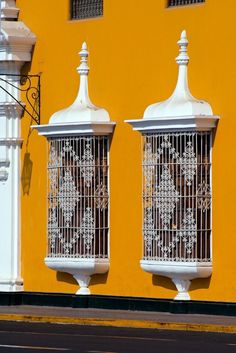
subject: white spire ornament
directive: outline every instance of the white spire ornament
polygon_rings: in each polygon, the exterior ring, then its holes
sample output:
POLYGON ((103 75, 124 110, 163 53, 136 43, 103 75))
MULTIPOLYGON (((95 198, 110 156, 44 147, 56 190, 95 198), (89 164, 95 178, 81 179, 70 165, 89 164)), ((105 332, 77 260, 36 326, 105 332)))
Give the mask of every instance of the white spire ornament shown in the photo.
POLYGON ((109 113, 105 109, 95 106, 91 101, 89 96, 88 83, 89 68, 88 63, 88 58, 89 54, 86 42, 84 42, 79 53, 80 59, 80 64, 77 71, 80 76, 80 83, 78 93, 76 99, 69 107, 54 113, 49 120, 49 124, 45 125, 33 126, 33 128, 37 129, 39 134, 47 137, 51 136, 86 135, 107 135, 112 134, 116 123, 110 121, 109 113))
POLYGON ((79 53, 81 59, 80 66, 76 69, 80 76, 80 84, 79 91, 77 97, 72 105, 65 109, 59 111, 52 115, 50 119, 50 124, 67 123, 92 122, 109 122, 110 120, 108 112, 104 109, 96 106, 92 103, 89 97, 88 84, 88 76, 89 72, 88 59, 89 51, 88 53, 86 41, 82 45, 81 51, 79 53))
POLYGON ((187 51, 188 42, 185 29, 181 34, 180 40, 177 42, 180 48, 178 57, 176 58, 176 62, 179 66, 179 70, 177 84, 173 94, 170 98, 163 102, 153 104, 149 106, 146 110, 144 114, 144 118, 156 118, 176 116, 210 115, 213 115, 212 110, 210 105, 205 101, 194 98, 190 93, 188 85, 187 68, 189 61, 189 57, 187 51))
POLYGON ((81 61, 80 65, 77 69, 78 73, 81 75, 89 76, 88 75, 89 73, 88 58, 89 53, 87 49, 87 43, 85 42, 83 42, 81 50, 79 53, 80 57, 81 57, 81 61))
POLYGON ((85 107, 93 109, 97 109, 96 108, 92 103, 90 100, 89 96, 88 87, 88 73, 89 75, 88 57, 89 53, 87 49, 87 45, 85 41, 82 45, 81 51, 79 53, 81 60, 80 65, 77 69, 78 74, 79 72, 80 78, 80 83, 79 92, 75 103, 85 107))

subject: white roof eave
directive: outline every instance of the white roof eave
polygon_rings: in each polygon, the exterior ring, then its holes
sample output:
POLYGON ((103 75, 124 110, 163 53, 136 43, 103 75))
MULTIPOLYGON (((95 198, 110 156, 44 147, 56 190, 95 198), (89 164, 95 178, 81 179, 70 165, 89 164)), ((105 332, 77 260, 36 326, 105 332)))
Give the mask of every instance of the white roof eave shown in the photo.
POLYGON ((30 127, 37 130, 39 135, 44 136, 48 138, 68 136, 91 135, 99 136, 100 135, 104 136, 105 135, 110 135, 113 133, 116 123, 114 122, 77 122, 73 123, 67 123, 40 125, 34 125, 30 127))
POLYGON ((133 130, 138 131, 142 133, 160 132, 183 131, 209 131, 215 129, 219 120, 219 116, 209 115, 210 116, 198 115, 192 116, 167 117, 159 118, 150 118, 140 119, 126 120, 125 122, 129 124, 133 127, 133 130))

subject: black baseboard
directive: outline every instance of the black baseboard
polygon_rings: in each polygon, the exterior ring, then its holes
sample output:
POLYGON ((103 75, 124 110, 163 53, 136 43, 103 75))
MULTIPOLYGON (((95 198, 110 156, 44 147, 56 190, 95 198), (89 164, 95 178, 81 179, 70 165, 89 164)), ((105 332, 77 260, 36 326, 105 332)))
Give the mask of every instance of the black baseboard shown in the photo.
POLYGON ((121 310, 164 312, 176 314, 196 314, 217 315, 236 316, 236 303, 230 302, 191 301, 176 301, 168 299, 162 299, 133 297, 109 296, 101 295, 91 295, 87 296, 56 293, 24 292, 18 292, 12 293, 0 292, 0 305, 6 306, 17 305, 55 306, 59 307, 86 308, 121 310))

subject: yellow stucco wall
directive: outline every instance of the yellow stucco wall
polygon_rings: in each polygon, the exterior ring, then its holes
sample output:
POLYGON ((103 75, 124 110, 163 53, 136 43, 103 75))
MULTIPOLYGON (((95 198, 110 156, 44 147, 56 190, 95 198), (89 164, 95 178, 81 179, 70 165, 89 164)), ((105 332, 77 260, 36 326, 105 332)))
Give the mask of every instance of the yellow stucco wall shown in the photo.
MULTIPOLYGON (((235 21, 236 2, 232 0, 206 0, 206 4, 172 9, 167 9, 165 0, 151 0, 147 1, 135 0, 104 0, 104 18, 69 22, 69 0, 18 0, 17 4, 20 9, 20 17, 37 36, 37 43, 35 47, 31 68, 31 74, 41 72, 41 123, 47 123, 52 113, 72 103, 77 92, 79 77, 75 70, 79 63, 78 53, 84 39, 88 43, 90 54, 90 72, 89 83, 91 100, 96 104, 106 108, 117 125, 112 142, 110 158, 111 162, 110 174, 111 196, 111 251, 110 270, 107 275, 93 276, 90 287, 93 294, 102 294, 166 298, 174 298, 176 290, 171 280, 144 273, 138 264, 142 254, 141 221, 141 160, 140 135, 124 123, 124 119, 139 118, 149 104, 165 99, 172 93, 177 77, 177 66, 174 60, 178 52, 177 43, 181 30, 186 29, 189 42, 189 55, 191 59, 189 69, 189 85, 194 96, 209 100, 216 114, 222 116, 217 131, 213 151, 213 274, 211 279, 193 281, 190 290, 191 298, 195 300, 236 301, 235 255, 236 237, 235 209, 236 185, 234 179, 236 174, 234 138, 236 125, 235 115, 236 71, 235 64, 236 60, 235 21)), ((46 141, 34 131, 29 138, 28 148, 33 164, 33 171, 29 195, 22 195, 22 269, 25 290, 30 291, 74 293, 78 287, 72 276, 49 270, 44 264, 43 260, 46 253, 46 141)), ((22 121, 22 135, 25 142, 29 131, 30 120, 25 117, 22 121)), ((22 149, 22 161, 26 150, 26 141, 22 149)))

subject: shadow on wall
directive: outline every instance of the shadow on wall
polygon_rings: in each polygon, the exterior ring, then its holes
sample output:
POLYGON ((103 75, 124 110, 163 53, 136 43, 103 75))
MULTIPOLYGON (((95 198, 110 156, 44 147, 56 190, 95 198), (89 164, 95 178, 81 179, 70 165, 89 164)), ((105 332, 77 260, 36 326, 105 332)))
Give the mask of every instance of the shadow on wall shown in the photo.
POLYGON ((173 282, 168 278, 163 276, 153 275, 152 276, 152 283, 155 287, 156 286, 162 287, 169 290, 172 290, 174 294, 176 292, 176 288, 173 282))
POLYGON ((24 155, 24 159, 22 171, 21 178, 21 182, 23 191, 23 195, 27 194, 28 195, 29 195, 31 182, 32 173, 33 163, 31 159, 30 158, 30 153, 26 151, 24 155))
POLYGON ((78 282, 76 281, 72 275, 64 272, 61 272, 57 271, 56 274, 56 279, 60 282, 65 282, 69 284, 77 285, 78 287, 78 282))
POLYGON ((202 289, 208 289, 210 285, 211 277, 211 276, 207 278, 201 278, 195 279, 191 281, 190 292, 191 290, 202 289))
MULTIPOLYGON (((57 280, 61 282, 65 282, 69 284, 72 284, 78 286, 78 282, 76 281, 72 275, 64 272, 57 272, 56 277, 57 280)), ((91 276, 91 280, 89 286, 89 287, 98 284, 105 284, 107 281, 108 273, 104 273, 106 274, 98 274, 91 276)))
POLYGON ((90 286, 91 286, 99 284, 106 284, 109 272, 107 272, 103 274, 98 274, 94 275, 91 277, 90 286))
MULTIPOLYGON (((24 155, 23 168, 22 166, 21 182, 23 191, 23 195, 29 195, 32 175, 33 163, 30 158, 30 154, 28 151, 28 147, 31 135, 33 130, 32 130, 31 126, 34 122, 32 116, 34 116, 36 111, 39 111, 39 97, 40 91, 39 93, 40 86, 35 87, 31 87, 31 81, 27 79, 25 81, 23 76, 27 77, 31 70, 31 62, 26 62, 23 66, 21 70, 21 81, 22 86, 20 91, 26 94, 26 103, 28 100, 28 104, 27 109, 32 109, 31 113, 32 115, 29 124, 29 128, 27 137, 26 142, 26 151, 24 155), (32 97, 33 103, 29 101, 28 97, 32 97)), ((26 113, 27 119, 28 117, 26 113)), ((33 57, 33 51, 32 54, 33 57)), ((34 47, 33 50, 34 52, 34 47)))
MULTIPOLYGON (((173 298, 175 297, 177 292, 174 284, 171 279, 167 278, 168 277, 153 275, 152 278, 152 284, 156 286, 162 287, 166 289, 174 291, 173 292, 173 298)), ((189 290, 189 292, 193 291, 197 289, 208 289, 210 285, 211 276, 207 278, 204 278, 191 280, 191 284, 189 290)))

